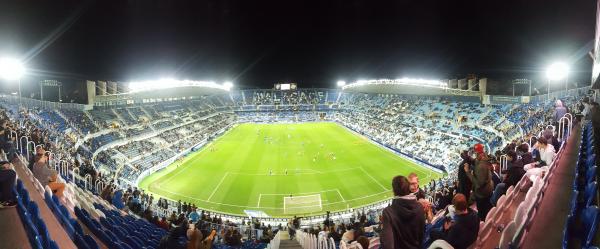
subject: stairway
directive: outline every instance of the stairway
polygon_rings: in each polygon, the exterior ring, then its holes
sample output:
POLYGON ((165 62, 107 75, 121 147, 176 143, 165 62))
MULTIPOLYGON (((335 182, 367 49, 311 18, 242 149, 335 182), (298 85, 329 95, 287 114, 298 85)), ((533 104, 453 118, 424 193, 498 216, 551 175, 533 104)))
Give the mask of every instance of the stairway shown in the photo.
POLYGON ((280 243, 279 248, 299 249, 302 249, 301 245, 295 240, 290 240, 290 238, 288 232, 285 230, 283 230, 279 232, 280 234, 280 243))
POLYGON ((284 240, 282 239, 280 243, 280 244, 279 248, 296 249, 302 249, 302 248, 299 243, 295 240, 284 240))

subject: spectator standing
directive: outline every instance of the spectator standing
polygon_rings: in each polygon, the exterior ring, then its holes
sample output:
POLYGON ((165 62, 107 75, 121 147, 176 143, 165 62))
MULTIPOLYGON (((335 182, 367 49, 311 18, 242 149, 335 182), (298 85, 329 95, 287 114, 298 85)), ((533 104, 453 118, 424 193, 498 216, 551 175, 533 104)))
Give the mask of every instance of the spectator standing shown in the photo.
MULTIPOLYGON (((458 188, 456 192, 464 194, 468 201, 469 200, 472 187, 472 184, 470 179, 467 175, 464 167, 458 167, 458 188)), ((466 165, 464 164, 469 165, 469 168, 473 167, 474 160, 469 156, 468 151, 464 150, 460 155, 462 161, 460 164, 461 166, 466 165)))
POLYGON ((398 248, 409 249, 421 249, 423 241, 425 225, 424 212, 422 205, 417 202, 416 196, 411 194, 410 189, 410 185, 407 178, 403 176, 395 176, 392 181, 393 192, 395 196, 390 206, 386 207, 383 211, 383 230, 381 234, 381 240, 382 248, 387 249, 394 249, 398 248))
POLYGON ((483 144, 477 144, 473 147, 476 154, 476 158, 473 171, 471 171, 468 164, 462 165, 468 177, 473 184, 473 194, 475 199, 480 220, 484 221, 487 214, 492 206, 490 200, 493 190, 493 184, 492 179, 491 166, 483 144))
POLYGON ((189 214, 188 213, 188 218, 192 223, 196 223, 200 218, 200 216, 197 212, 196 208, 193 208, 189 214))

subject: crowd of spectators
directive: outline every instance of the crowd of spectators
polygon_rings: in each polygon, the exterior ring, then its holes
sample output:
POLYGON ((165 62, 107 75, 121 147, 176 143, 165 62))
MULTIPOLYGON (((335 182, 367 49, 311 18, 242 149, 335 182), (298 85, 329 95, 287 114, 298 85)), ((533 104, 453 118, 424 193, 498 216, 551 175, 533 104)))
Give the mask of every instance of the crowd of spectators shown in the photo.
MULTIPOLYGON (((354 242, 368 248, 371 237, 380 237, 385 248, 422 248, 424 241, 449 244, 456 248, 465 248, 477 238, 478 223, 495 203, 497 197, 523 175, 544 173, 545 168, 553 162, 558 140, 555 130, 546 130, 536 121, 548 121, 551 114, 564 111, 558 107, 554 113, 552 108, 544 109, 548 104, 512 107, 505 120, 527 126, 527 134, 502 148, 501 153, 507 156, 507 168, 503 171, 498 170, 498 154, 493 154, 477 141, 445 134, 430 142, 427 137, 437 136, 433 127, 460 130, 461 125, 449 119, 439 118, 449 113, 445 108, 434 105, 424 108, 419 107, 410 115, 404 112, 408 106, 401 101, 362 96, 357 99, 357 106, 348 111, 338 113, 338 121, 362 133, 369 135, 383 144, 392 147, 408 141, 402 138, 402 134, 414 134, 411 138, 423 147, 437 142, 436 146, 452 139, 454 143, 442 144, 448 148, 473 148, 474 156, 466 152, 455 152, 460 162, 449 172, 450 176, 430 183, 422 190, 414 175, 394 177, 391 184, 395 196, 390 206, 378 212, 379 220, 362 213, 355 221, 335 224, 327 219, 322 227, 313 227, 307 231, 339 241, 354 242), (385 123, 392 118, 425 115, 412 120, 426 120, 409 127, 402 123, 385 123), (433 213, 442 210, 445 218, 441 228, 425 233, 427 224, 434 226, 433 213), (525 140, 532 134, 537 134, 544 131, 531 148, 526 147, 525 140), (425 113, 437 109, 441 114, 435 117, 425 113), (526 115, 515 114, 522 108, 526 109, 526 115), (350 117, 356 118, 357 125, 352 127, 350 117), (470 209, 472 200, 477 210, 470 209), (534 118, 533 124, 528 115, 534 118)), ((163 211, 173 207, 167 200, 159 199, 154 205, 154 197, 135 188, 123 188, 112 176, 101 174, 73 148, 73 139, 43 126, 36 110, 23 110, 7 109, 8 113, 0 110, 0 145, 10 161, 16 154, 16 141, 6 132, 12 130, 21 135, 28 135, 36 145, 42 145, 42 149, 30 153, 34 169, 39 169, 36 177, 60 196, 61 186, 51 186, 56 179, 56 174, 50 166, 44 149, 59 152, 54 156, 73 162, 71 167, 79 166, 80 170, 109 182, 99 195, 119 208, 140 215, 158 226, 171 230, 161 243, 164 248, 178 248, 182 242, 177 240, 183 234, 189 238, 202 238, 202 234, 231 246, 240 245, 247 231, 260 230, 254 237, 268 242, 279 228, 275 229, 251 220, 249 226, 236 224, 199 210, 192 204, 176 203, 177 211, 167 216, 159 217, 163 211), (188 222, 195 224, 188 227, 188 222)), ((213 118, 202 120, 200 125, 193 123, 166 132, 167 136, 157 136, 174 146, 172 150, 180 150, 191 144, 185 141, 200 134, 212 134, 234 121, 233 115, 219 115, 213 118), (183 135, 174 140, 166 140, 174 136, 170 132, 183 135)), ((490 110, 457 112, 476 123, 488 123, 497 127, 507 121, 493 122, 481 115, 503 109, 493 108, 490 110)), ((11 176, 9 163, 0 162, 0 182, 14 181, 11 176)), ((11 205, 12 197, 2 189, 0 199, 3 205, 11 205)), ((442 153, 434 148, 415 150, 415 154, 442 153)), ((588 113, 600 113, 597 104, 589 103, 588 113)), ((485 108, 477 105, 449 105, 455 108, 485 108)), ((487 139, 497 134, 487 136, 488 129, 476 130, 487 139)), ((297 220, 293 220, 289 226, 299 228, 297 220)), ((87 145, 93 149, 101 147, 92 143, 87 145)), ((159 111, 170 112, 170 107, 159 111)), ((427 106, 428 101, 422 101, 422 105, 427 106)))

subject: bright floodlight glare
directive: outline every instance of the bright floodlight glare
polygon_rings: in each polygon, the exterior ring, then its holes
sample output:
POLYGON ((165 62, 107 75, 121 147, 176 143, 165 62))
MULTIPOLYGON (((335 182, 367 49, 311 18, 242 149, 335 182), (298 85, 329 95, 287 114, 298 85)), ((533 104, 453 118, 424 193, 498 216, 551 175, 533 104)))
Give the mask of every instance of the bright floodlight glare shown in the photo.
POLYGON ((0 77, 4 78, 8 80, 14 80, 18 79, 24 74, 25 70, 23 65, 19 60, 11 58, 4 58, 0 59, 0 77))
POLYGON ((344 81, 337 81, 337 86, 340 87, 347 85, 346 84, 346 82, 344 81))
POLYGON ((228 81, 226 82, 224 82, 223 85, 226 89, 231 89, 233 87, 233 83, 228 81))
POLYGON ((568 75, 569 71, 569 67, 567 64, 560 62, 559 62, 551 64, 547 69, 546 72, 546 77, 550 80, 560 80, 564 78, 568 75))

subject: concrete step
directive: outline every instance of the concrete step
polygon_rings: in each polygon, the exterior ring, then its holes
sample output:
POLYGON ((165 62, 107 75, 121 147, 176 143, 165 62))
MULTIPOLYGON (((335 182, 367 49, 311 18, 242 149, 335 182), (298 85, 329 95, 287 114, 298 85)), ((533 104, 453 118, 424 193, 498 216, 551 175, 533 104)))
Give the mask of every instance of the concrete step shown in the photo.
POLYGON ((302 248, 299 243, 295 240, 281 240, 279 248, 294 249, 302 249, 302 248))

